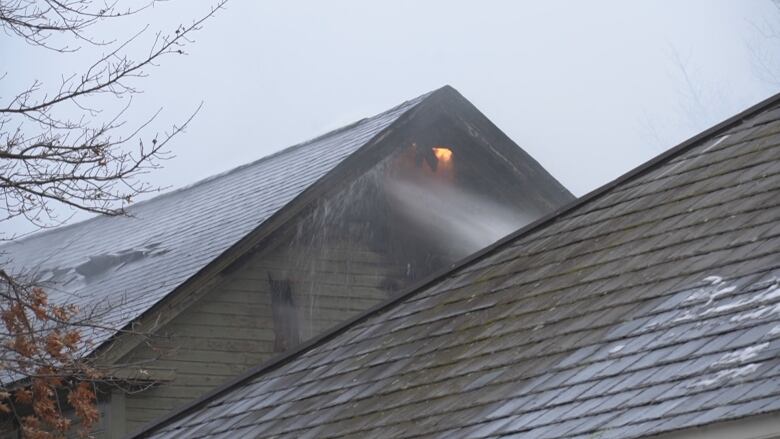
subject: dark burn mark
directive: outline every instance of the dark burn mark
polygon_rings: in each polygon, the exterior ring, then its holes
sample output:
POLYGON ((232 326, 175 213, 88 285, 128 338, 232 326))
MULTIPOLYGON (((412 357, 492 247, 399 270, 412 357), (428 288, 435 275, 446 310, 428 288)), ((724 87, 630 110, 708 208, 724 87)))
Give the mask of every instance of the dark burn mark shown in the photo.
POLYGON ((271 299, 274 333, 275 333, 274 350, 277 352, 283 352, 296 345, 300 342, 300 335, 298 314, 295 305, 290 283, 288 279, 278 280, 274 280, 268 272, 268 277, 271 293, 271 299))

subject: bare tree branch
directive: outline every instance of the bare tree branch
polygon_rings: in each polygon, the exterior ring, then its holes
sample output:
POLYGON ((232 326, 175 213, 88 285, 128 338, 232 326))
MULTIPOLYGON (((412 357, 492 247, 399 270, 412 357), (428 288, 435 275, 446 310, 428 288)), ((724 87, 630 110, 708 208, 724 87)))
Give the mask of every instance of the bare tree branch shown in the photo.
MULTIPOLYGON (((7 35, 22 39, 33 50, 50 50, 62 56, 70 56, 83 44, 104 52, 78 74, 64 74, 54 88, 36 79, 29 86, 8 97, 0 96, 0 224, 19 217, 42 229, 58 224, 57 211, 62 207, 108 215, 126 214, 125 207, 140 195, 160 189, 143 181, 143 175, 160 167, 161 162, 171 156, 166 149, 170 141, 185 130, 199 110, 200 106, 164 133, 145 133, 161 113, 161 108, 135 127, 129 127, 126 118, 135 94, 140 92, 136 84, 166 56, 184 54, 193 34, 227 2, 220 0, 205 14, 188 25, 176 25, 169 33, 156 32, 144 57, 130 57, 148 31, 148 24, 125 41, 95 38, 91 32, 98 23, 135 15, 154 5, 157 0, 151 0, 135 8, 120 8, 118 0, 106 4, 89 0, 0 0, 0 26, 7 35), (105 117, 102 109, 112 99, 125 103, 113 116, 105 117)), ((97 389, 106 386, 120 387, 123 391, 135 391, 155 384, 151 381, 131 382, 116 377, 115 371, 139 364, 101 364, 100 359, 90 355, 100 334, 128 333, 152 343, 151 335, 134 333, 111 324, 112 303, 93 304, 86 310, 69 303, 51 303, 47 290, 54 286, 41 284, 32 274, 38 267, 25 272, 0 263, 0 359, 4 380, 0 379, 0 415, 14 418, 26 437, 62 437, 71 427, 71 419, 65 409, 75 413, 84 434, 98 421, 97 389)), ((0 232, 0 242, 15 239, 0 232)))
MULTIPOLYGON (((159 190, 144 183, 138 178, 147 172, 160 167, 160 162, 169 156, 164 147, 171 138, 185 129, 197 110, 180 124, 172 126, 168 133, 141 140, 140 133, 158 114, 134 130, 121 132, 127 123, 122 119, 130 103, 114 117, 103 121, 93 120, 100 112, 83 104, 82 100, 106 94, 118 99, 139 92, 130 81, 147 76, 145 70, 167 55, 184 53, 185 46, 192 41, 189 36, 225 4, 222 0, 208 13, 188 26, 179 26, 170 34, 157 33, 147 56, 136 62, 121 53, 146 31, 146 27, 98 59, 80 75, 72 75, 64 79, 54 94, 41 94, 42 84, 38 81, 0 105, 0 222, 21 216, 42 228, 56 221, 53 214, 58 204, 96 213, 112 215, 123 214, 126 206, 139 195, 159 190), (78 120, 58 118, 56 110, 64 104, 74 104, 83 111, 78 120)), ((70 12, 78 17, 59 20, 57 26, 46 25, 47 29, 70 24, 82 30, 103 16, 104 12, 89 13, 89 2, 81 0, 66 3, 54 2, 45 10, 32 8, 32 13, 45 14, 70 12)), ((7 15, 29 17, 29 2, 21 1, 23 11, 7 15)), ((52 22, 50 17, 30 21, 37 27, 40 21, 52 22)), ((2 9, 6 11, 17 1, 10 3, 2 2, 2 9)), ((138 12, 128 11, 122 15, 138 12)))

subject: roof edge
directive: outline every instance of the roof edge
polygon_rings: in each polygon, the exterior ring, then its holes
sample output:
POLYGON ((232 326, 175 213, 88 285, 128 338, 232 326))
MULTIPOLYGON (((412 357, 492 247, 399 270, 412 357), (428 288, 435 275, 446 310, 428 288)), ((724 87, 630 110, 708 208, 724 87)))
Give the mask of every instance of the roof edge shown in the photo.
MULTIPOLYGON (((434 273, 402 291, 396 296, 338 325, 330 330, 287 352, 275 356, 217 387, 179 408, 148 423, 126 436, 126 438, 144 437, 154 429, 169 424, 173 419, 188 413, 236 386, 260 374, 265 373, 287 364, 303 353, 338 336, 355 325, 371 317, 390 309, 395 305, 415 295, 432 284, 447 277, 452 272, 464 268, 521 237, 551 224, 565 214, 587 204, 605 194, 615 187, 640 176, 652 170, 662 163, 692 148, 702 141, 734 126, 775 104, 780 103, 780 92, 699 133, 622 175, 510 234, 490 245, 456 262, 449 267, 434 273)), ((445 86, 429 94, 426 99, 440 93, 459 93, 449 85, 445 86)))

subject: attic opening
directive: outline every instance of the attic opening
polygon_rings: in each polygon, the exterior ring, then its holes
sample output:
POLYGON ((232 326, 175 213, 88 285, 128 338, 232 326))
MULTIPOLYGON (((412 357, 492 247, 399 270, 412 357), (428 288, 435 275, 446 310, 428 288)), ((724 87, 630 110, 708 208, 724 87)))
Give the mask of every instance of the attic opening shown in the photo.
POLYGON ((447 164, 451 162, 452 156, 452 150, 446 147, 440 146, 436 147, 433 147, 432 150, 435 156, 440 163, 447 164))

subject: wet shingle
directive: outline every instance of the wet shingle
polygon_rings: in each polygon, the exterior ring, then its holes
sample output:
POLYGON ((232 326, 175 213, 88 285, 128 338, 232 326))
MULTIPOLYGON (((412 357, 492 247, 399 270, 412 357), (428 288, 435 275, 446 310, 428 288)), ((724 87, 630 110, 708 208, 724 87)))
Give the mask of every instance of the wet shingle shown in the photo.
POLYGON ((236 434, 250 427, 253 437, 291 436, 317 430, 317 437, 399 437, 636 438, 780 409, 780 358, 775 340, 780 334, 780 230, 774 224, 780 217, 780 129, 780 107, 777 100, 695 141, 544 223, 528 228, 439 280, 399 298, 384 311, 368 314, 341 333, 336 333, 283 364, 249 375, 244 382, 222 391, 173 418, 151 427, 147 436, 164 437, 173 431, 200 438, 189 429, 198 424, 230 425, 236 434), (241 404, 232 397, 242 389, 258 387, 271 391, 307 386, 307 395, 283 394, 270 405, 285 408, 276 420, 242 418, 229 424, 214 418, 216 403, 241 404), (372 358, 393 366, 390 373, 373 373, 372 358))

